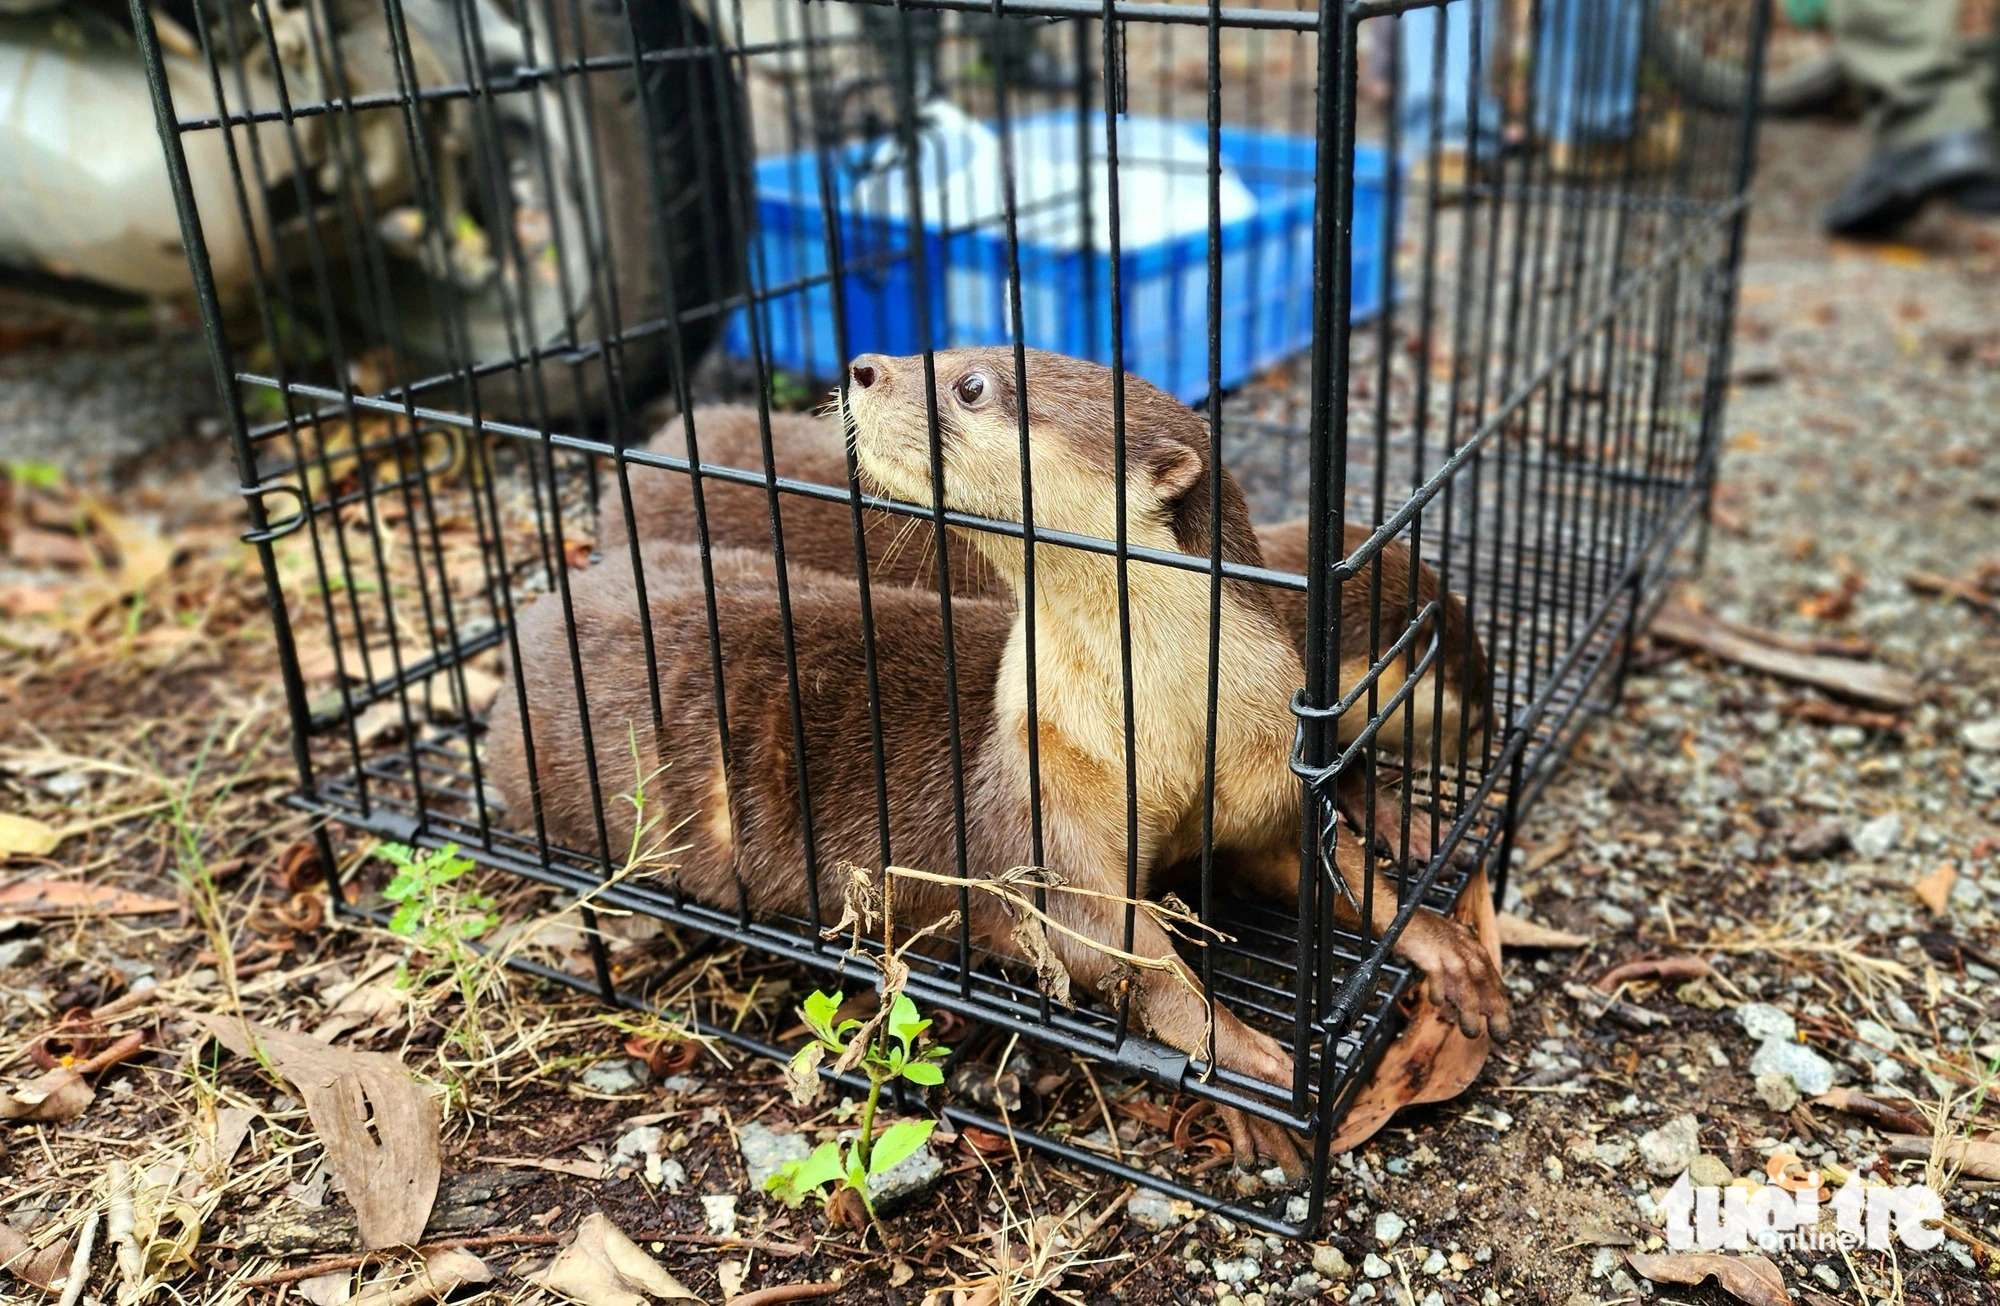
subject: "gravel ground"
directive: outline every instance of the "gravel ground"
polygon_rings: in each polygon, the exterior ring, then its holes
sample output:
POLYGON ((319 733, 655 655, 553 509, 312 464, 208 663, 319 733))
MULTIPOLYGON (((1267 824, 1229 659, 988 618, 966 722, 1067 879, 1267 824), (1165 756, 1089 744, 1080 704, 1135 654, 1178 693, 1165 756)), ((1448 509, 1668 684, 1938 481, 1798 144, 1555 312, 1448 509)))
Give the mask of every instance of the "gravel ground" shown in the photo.
MULTIPOLYGON (((1897 247, 1832 246, 1811 226, 1814 211, 1858 162, 1866 141, 1834 126, 1770 125, 1746 264, 1716 528, 1696 591, 1719 615, 1798 636, 1857 637, 1918 678, 1923 702, 1894 730, 1801 720, 1791 712, 1810 692, 1700 657, 1663 662, 1629 680, 1623 707, 1590 731, 1524 831, 1527 850, 1571 845, 1568 853, 1514 878, 1509 905, 1541 921, 1597 936, 1593 951, 1510 967, 1523 1032, 1485 1084, 1380 1152, 1349 1185, 1350 1252, 1367 1248, 1370 1210, 1395 1210, 1410 1224, 1404 1242, 1496 1250, 1497 1280, 1522 1300, 1589 1302, 1647 1290, 1593 1243, 1607 1224, 1627 1227, 1669 1181, 1643 1171, 1641 1138, 1685 1113, 1696 1120, 1700 1147, 1743 1175, 1779 1142, 1799 1156, 1865 1166, 1880 1141, 1836 1114, 1778 1115, 1752 1089, 1753 1042, 1710 993, 1661 994, 1652 1001, 1672 1025, 1643 1035, 1592 1019, 1564 994, 1561 980, 1689 938, 1736 939, 1769 932, 1900 960, 1919 978, 1899 987, 1905 1038, 1939 1050, 1991 1045, 2000 1034, 2000 975, 1974 961, 1958 970, 1939 935, 1993 947, 2000 896, 2000 754, 1968 748, 1961 728, 2000 716, 2000 623, 1962 603, 1910 593, 1903 578, 1916 570, 1961 575, 2000 555, 2000 320, 1994 314, 2000 231, 1960 218, 1928 214, 1897 247), (1806 863, 1785 856, 1788 843, 1830 821, 1856 846, 1806 863), (1945 863, 1958 871, 1946 918, 1932 920, 1910 886, 1945 863), (1495 1084, 1562 1085, 1572 1065, 1596 1074, 1587 1092, 1505 1092, 1495 1084)), ((1823 1029, 1867 1017, 1851 992, 1795 954, 1720 957, 1735 986, 1823 1029)), ((1965 1251, 1953 1244, 1903 1259, 1909 1300, 1985 1301, 1965 1251)), ((1833 1253, 1779 1258, 1792 1284, 1852 1301, 1849 1268, 1833 1253)), ((1834 1058, 1843 1080, 1929 1099, 1933 1093, 1855 1059, 1834 1058)), ((1962 1189, 1951 1204, 1990 1231, 1995 1208, 1962 1189)), ((1409 1281, 1420 1301, 1434 1286, 1420 1270, 1409 1281)), ((1888 1282, 1871 1274, 1868 1300, 1888 1282)))

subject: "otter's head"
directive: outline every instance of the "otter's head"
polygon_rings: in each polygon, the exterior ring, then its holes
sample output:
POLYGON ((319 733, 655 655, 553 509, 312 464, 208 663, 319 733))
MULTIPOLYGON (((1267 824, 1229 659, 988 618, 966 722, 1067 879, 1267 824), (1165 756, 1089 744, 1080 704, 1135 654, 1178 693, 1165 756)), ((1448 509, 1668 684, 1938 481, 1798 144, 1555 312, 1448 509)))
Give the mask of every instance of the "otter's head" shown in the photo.
MULTIPOLYGON (((1110 540, 1116 533, 1116 435, 1112 370, 1101 365, 1028 349, 1024 372, 1035 525, 1110 540)), ((1024 406, 1010 346, 934 353, 938 443, 946 508, 1011 521, 1023 521, 1020 421, 1024 406)), ((1135 545, 1202 555, 1210 552, 1210 440, 1207 426, 1191 409, 1143 380, 1127 374, 1124 385, 1127 539, 1135 545)), ((927 505, 932 503, 931 446, 922 357, 889 358, 866 353, 851 364, 846 410, 860 468, 871 482, 896 497, 927 505)), ((1259 566, 1262 559, 1240 490, 1225 470, 1222 477, 1223 558, 1259 566)), ((1012 538, 977 531, 980 549, 1010 576, 1021 568, 1022 545, 1012 538)))

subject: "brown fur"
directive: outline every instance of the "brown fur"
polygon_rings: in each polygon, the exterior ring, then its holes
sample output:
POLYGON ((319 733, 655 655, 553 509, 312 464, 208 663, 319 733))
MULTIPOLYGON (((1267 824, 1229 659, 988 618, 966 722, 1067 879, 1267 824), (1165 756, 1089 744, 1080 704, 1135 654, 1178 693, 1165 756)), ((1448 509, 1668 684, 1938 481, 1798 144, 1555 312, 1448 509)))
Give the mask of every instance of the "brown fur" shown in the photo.
MULTIPOLYGON (((631 568, 609 562, 573 577, 570 588, 611 859, 622 866, 633 841, 635 781, 644 773, 645 820, 660 822, 642 843, 686 892, 711 905, 734 907, 740 883, 754 911, 803 915, 807 906, 803 822, 779 616, 769 563, 740 550, 718 550, 717 616, 723 646, 732 753, 724 785, 701 577, 692 548, 655 542, 641 549, 662 692, 662 731, 655 735, 631 568)), ((792 595, 819 884, 829 918, 840 910, 841 860, 874 867, 880 860, 859 607, 850 580, 809 577, 792 595)), ((875 610, 892 852, 898 863, 949 871, 955 864, 949 788, 950 758, 938 598, 910 588, 879 595, 875 610)), ((560 598, 550 593, 522 612, 518 624, 541 806, 550 842, 591 853, 600 850, 560 598)), ((976 795, 995 784, 992 731, 970 725, 990 721, 998 659, 1014 617, 1006 604, 964 599, 953 604, 967 785, 976 795)), ((487 742, 488 771, 518 828, 533 831, 535 810, 519 713, 511 686, 498 698, 487 742)), ((969 858, 991 874, 1028 861, 1025 826, 1004 816, 968 825, 969 858)), ((898 892, 912 920, 931 920, 949 910, 956 895, 919 888, 898 892)), ((989 912, 974 924, 976 936, 1000 928, 989 912)), ((1016 804, 984 801, 978 810, 1007 814, 1016 804)))
MULTIPOLYGON (((850 576, 857 574, 851 503, 782 492, 777 496, 789 579, 808 569, 850 576)), ((923 519, 866 508, 862 514, 871 584, 935 588, 937 582, 933 524, 923 519)), ((849 481, 839 422, 808 414, 771 411, 768 418, 775 476, 842 489, 849 481)), ((691 479, 686 473, 633 463, 626 469, 638 539, 698 542, 691 479)), ((770 560, 774 555, 769 499, 765 487, 706 477, 701 484, 709 538, 715 548, 741 548, 770 560)), ((711 405, 692 410, 696 444, 703 464, 763 472, 765 466, 759 410, 749 406, 711 405)), ((1011 591, 964 538, 950 533, 947 560, 954 595, 1011 598, 1011 591)), ((614 469, 600 480, 600 548, 606 557, 627 555, 625 508, 614 469)), ((688 455, 685 422, 677 415, 646 446, 650 452, 684 458, 688 455)))

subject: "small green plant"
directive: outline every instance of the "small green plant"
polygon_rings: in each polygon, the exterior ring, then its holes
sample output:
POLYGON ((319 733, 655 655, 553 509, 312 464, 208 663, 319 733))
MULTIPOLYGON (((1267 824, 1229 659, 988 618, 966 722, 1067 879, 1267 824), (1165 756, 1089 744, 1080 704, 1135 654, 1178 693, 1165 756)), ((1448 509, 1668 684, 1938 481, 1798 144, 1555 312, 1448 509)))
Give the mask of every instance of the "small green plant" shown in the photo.
POLYGON ((851 1018, 834 1023, 845 995, 814 991, 798 1009, 812 1036, 791 1062, 786 1073, 795 1098, 806 1104, 816 1099, 820 1090, 819 1066, 831 1054, 836 1070, 860 1066, 870 1082, 857 1137, 844 1150, 837 1140, 824 1143, 805 1159, 788 1162, 767 1180, 765 1189, 795 1209, 810 1195, 826 1203, 843 1187, 856 1191, 871 1219, 875 1218, 867 1182, 909 1157, 928 1140, 936 1121, 910 1118, 893 1124, 877 1139, 872 1133, 882 1088, 900 1078, 925 1087, 943 1083, 942 1061, 950 1051, 925 1039, 931 1022, 921 1017, 915 1003, 900 991, 870 1022, 851 1018))
POLYGON ((413 974, 406 960, 399 981, 406 988, 427 988, 448 978, 457 991, 462 1007, 460 1018, 448 1031, 448 1039, 469 1055, 480 1055, 485 1041, 478 1013, 490 970, 473 944, 500 922, 493 898, 457 883, 475 866, 452 843, 434 851, 420 853, 399 843, 378 844, 374 853, 398 869, 382 892, 396 906, 386 928, 406 940, 427 959, 424 966, 413 974))

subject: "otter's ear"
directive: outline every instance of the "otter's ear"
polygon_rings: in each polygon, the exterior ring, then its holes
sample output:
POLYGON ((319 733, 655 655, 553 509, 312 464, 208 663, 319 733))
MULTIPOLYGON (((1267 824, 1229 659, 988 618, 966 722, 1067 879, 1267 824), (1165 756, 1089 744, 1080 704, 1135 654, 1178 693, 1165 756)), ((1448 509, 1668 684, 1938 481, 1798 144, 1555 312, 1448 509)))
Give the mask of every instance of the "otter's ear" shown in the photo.
POLYGON ((1156 447, 1150 460, 1152 477, 1162 503, 1176 503, 1203 479, 1204 465, 1199 454, 1187 445, 1171 441, 1163 441, 1156 447))

